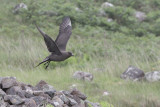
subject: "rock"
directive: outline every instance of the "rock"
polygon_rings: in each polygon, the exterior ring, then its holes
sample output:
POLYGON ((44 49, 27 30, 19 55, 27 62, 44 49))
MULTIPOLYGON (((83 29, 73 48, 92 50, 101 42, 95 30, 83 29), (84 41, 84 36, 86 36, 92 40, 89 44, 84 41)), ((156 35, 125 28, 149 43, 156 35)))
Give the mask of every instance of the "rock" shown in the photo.
POLYGON ((58 97, 56 95, 53 99, 51 104, 55 106, 56 107, 63 107, 61 106, 65 103, 58 97))
POLYGON ((43 90, 43 86, 47 84, 45 81, 41 80, 35 87, 36 90, 43 90))
POLYGON ((18 105, 24 103, 24 100, 20 97, 16 95, 7 95, 5 96, 4 97, 4 101, 11 102, 11 104, 16 105, 18 105))
POLYGON ((81 97, 80 99, 77 95, 73 95, 72 99, 74 99, 79 105, 81 102, 81 97))
POLYGON ((4 94, 3 89, 0 93, 1 93, 0 98, 0 107, 7 107, 8 103, 7 105, 7 102, 4 102, 3 95, 4 94))
POLYGON ((2 84, 2 79, 3 81, 4 77, 0 77, 0 84, 2 84))
POLYGON ((85 101, 93 106, 91 107, 101 107, 99 103, 94 103, 87 100, 85 101))
POLYGON ((108 2, 104 2, 101 6, 102 9, 110 7, 114 7, 114 5, 113 4, 108 2))
POLYGON ((98 16, 106 16, 107 15, 105 11, 105 9, 110 7, 114 7, 114 5, 108 2, 104 2, 101 6, 100 10, 99 8, 98 16))
POLYGON ((36 90, 51 91, 55 92, 56 91, 53 86, 47 84, 45 81, 41 80, 35 87, 36 87, 36 90))
POLYGON ((145 13, 140 11, 136 11, 134 15, 138 20, 139 21, 141 22, 146 19, 146 14, 145 13))
POLYGON ((75 7, 75 10, 78 12, 84 12, 82 10, 77 7, 75 7))
POLYGON ((6 94, 1 88, 0 91, 0 97, 7 95, 6 94))
POLYGON ((22 9, 28 10, 28 8, 26 4, 22 3, 21 3, 19 4, 18 4, 14 7, 13 12, 13 13, 17 13, 22 9))
POLYGON ((77 89, 73 89, 71 92, 71 95, 74 95, 79 97, 80 99, 85 100, 86 100, 87 97, 78 90, 77 89))
POLYGON ((55 94, 65 103, 63 104, 67 104, 68 105, 70 101, 67 96, 64 96, 66 95, 62 93, 64 92, 60 92, 55 94))
POLYGON ((25 97, 28 98, 35 96, 33 94, 33 90, 31 89, 26 89, 25 92, 25 97))
POLYGON ((38 84, 37 84, 35 89, 37 90, 41 90, 46 94, 50 96, 52 99, 56 91, 53 86, 49 85, 44 81, 41 80, 38 84))
POLYGON ((40 94, 44 94, 44 92, 42 91, 33 91, 33 93, 35 96, 39 96, 40 94))
POLYGON ((86 80, 84 81, 88 80, 86 81, 92 81, 93 79, 93 75, 92 74, 87 72, 78 71, 73 74, 73 78, 81 80, 86 80))
POLYGON ((104 93, 103 91, 103 96, 107 96, 111 94, 107 91, 105 91, 104 93))
POLYGON ((147 72, 145 75, 146 80, 150 82, 160 81, 160 71, 154 71, 152 72, 147 72))
POLYGON ((87 103, 83 102, 80 103, 73 106, 71 107, 89 107, 87 103))
POLYGON ((61 95, 60 98, 65 104, 69 105, 70 100, 64 95, 61 95))
POLYGON ((33 91, 33 95, 37 96, 41 96, 45 98, 46 99, 51 99, 51 97, 47 94, 44 93, 44 91, 39 90, 41 91, 33 91))
POLYGON ((139 80, 143 79, 143 78, 145 75, 143 71, 133 66, 129 66, 126 71, 121 74, 121 78, 123 79, 136 81, 139 80))
POLYGON ((6 90, 7 95, 17 95, 21 97, 21 98, 25 98, 25 91, 22 90, 21 87, 17 86, 14 86, 6 90))
POLYGON ((112 22, 114 20, 112 18, 108 18, 107 20, 108 22, 112 22))
POLYGON ((38 95, 41 96, 45 98, 46 99, 52 99, 48 94, 42 93, 38 95))
POLYGON ((44 91, 44 93, 48 95, 52 98, 53 98, 56 91, 54 90, 50 90, 52 91, 44 91))
POLYGON ((66 104, 61 105, 64 107, 70 107, 66 104))
POLYGON ((3 89, 10 88, 10 87, 18 85, 18 81, 17 83, 16 78, 12 77, 5 77, 7 78, 3 78, 1 82, 2 83, 2 87, 3 89))
POLYGON ((31 85, 27 85, 23 83, 19 83, 20 87, 21 85, 22 90, 33 90, 34 87, 31 85))
POLYGON ((64 94, 68 97, 73 98, 73 94, 72 96, 69 91, 62 91, 63 93, 64 94))
POLYGON ((27 100, 25 102, 25 106, 28 107, 37 107, 36 102, 32 99, 27 100))
POLYGON ((0 102, 0 107, 8 107, 9 104, 6 102, 4 102, 4 101, 1 97, 0 102))
POLYGON ((41 96, 35 96, 30 98, 35 101, 37 106, 40 106, 44 104, 45 102, 46 104, 45 98, 41 96))
POLYGON ((68 98, 70 102, 70 106, 71 104, 73 106, 78 104, 74 99, 70 98, 68 98))

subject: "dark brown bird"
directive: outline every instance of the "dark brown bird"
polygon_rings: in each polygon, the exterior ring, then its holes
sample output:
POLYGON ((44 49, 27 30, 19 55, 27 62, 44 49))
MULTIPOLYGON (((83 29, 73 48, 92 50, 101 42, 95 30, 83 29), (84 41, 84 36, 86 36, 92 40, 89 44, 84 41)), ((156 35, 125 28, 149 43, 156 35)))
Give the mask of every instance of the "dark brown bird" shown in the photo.
POLYGON ((64 17, 62 23, 60 24, 59 33, 55 41, 51 39, 48 35, 41 30, 40 29, 36 24, 36 26, 38 30, 44 38, 45 43, 48 49, 48 50, 51 54, 45 58, 42 62, 39 63, 36 67, 43 63, 46 63, 43 65, 46 65, 45 69, 47 69, 48 65, 49 67, 50 61, 63 61, 72 56, 74 55, 70 52, 67 52, 66 50, 66 46, 71 34, 72 34, 72 30, 71 21, 69 17, 64 17))

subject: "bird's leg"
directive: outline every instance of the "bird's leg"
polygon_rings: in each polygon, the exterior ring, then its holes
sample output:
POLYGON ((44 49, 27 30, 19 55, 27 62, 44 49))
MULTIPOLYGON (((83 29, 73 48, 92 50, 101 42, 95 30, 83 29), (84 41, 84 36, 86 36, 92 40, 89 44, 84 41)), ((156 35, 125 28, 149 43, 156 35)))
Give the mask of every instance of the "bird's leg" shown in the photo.
POLYGON ((47 61, 43 61, 41 62, 36 66, 34 67, 37 67, 43 63, 47 61))
POLYGON ((50 63, 50 61, 48 61, 46 66, 45 69, 47 69, 50 63))
POLYGON ((47 62, 49 59, 48 57, 46 58, 36 66, 34 67, 37 67, 43 63, 47 62))
POLYGON ((48 64, 49 62, 48 60, 45 64, 44 62, 44 65, 48 64))

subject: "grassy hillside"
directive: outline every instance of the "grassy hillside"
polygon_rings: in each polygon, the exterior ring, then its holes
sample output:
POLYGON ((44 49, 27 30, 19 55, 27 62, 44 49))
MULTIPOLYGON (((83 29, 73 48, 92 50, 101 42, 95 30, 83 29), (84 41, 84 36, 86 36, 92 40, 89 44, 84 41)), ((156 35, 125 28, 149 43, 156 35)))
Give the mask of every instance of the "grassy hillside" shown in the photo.
POLYGON ((68 89, 72 84, 76 84, 79 90, 80 90, 87 95, 89 100, 93 102, 99 102, 102 107, 110 107, 109 104, 113 105, 116 107, 156 107, 160 106, 160 93, 159 89, 160 87, 158 82, 153 83, 143 82, 137 82, 125 81, 120 78, 121 73, 125 71, 129 65, 133 65, 147 72, 160 69, 160 64, 159 60, 160 56, 160 29, 160 10, 160 0, 145 0, 141 1, 137 0, 107 0, 109 2, 114 4, 114 8, 105 8, 106 16, 99 16, 98 13, 102 3, 106 1, 106 0, 46 0, 48 1, 40 0, 23 0, 24 3, 28 5, 28 10, 23 10, 14 15, 12 11, 15 5, 21 2, 20 0, 1 0, 0 7, 0 76, 15 76, 18 80, 35 85, 38 81, 43 80, 54 86, 57 90, 68 89), (63 62, 55 63, 57 62, 52 62, 47 70, 45 70, 43 65, 37 68, 34 67, 49 54, 42 37, 37 30, 34 24, 36 22, 40 27, 44 31, 54 39, 56 38, 62 18, 65 16, 70 16, 72 21, 73 27, 72 35, 67 46, 67 50, 73 52, 75 56, 63 62), (75 80, 72 77, 73 73, 79 70, 93 73, 95 79, 91 82, 87 82, 75 80), (140 22, 133 15, 135 11, 141 11, 145 12, 147 17, 144 21, 140 22), (47 11, 58 14, 55 16, 41 15, 47 11), (111 93, 109 96, 103 96, 103 91, 107 91, 111 93), (107 21, 108 18, 113 18, 112 22, 107 21), (76 7, 78 7, 81 11, 77 12, 76 7))

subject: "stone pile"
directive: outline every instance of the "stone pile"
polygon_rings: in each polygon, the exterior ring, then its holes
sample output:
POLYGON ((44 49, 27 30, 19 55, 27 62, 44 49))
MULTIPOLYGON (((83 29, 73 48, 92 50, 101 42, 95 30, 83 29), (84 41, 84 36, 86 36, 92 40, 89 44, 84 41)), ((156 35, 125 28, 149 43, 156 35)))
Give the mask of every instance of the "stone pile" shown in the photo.
POLYGON ((0 77, 0 107, 49 107, 47 105, 48 105, 55 107, 88 107, 88 104, 86 100, 87 97, 79 91, 76 89, 72 89, 68 91, 56 91, 53 87, 42 80, 35 86, 30 85, 22 83, 23 82, 18 82, 15 77, 0 77))

